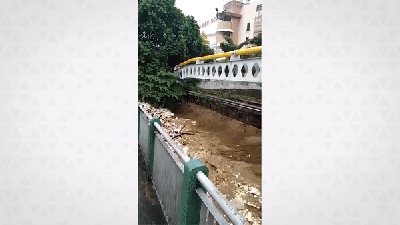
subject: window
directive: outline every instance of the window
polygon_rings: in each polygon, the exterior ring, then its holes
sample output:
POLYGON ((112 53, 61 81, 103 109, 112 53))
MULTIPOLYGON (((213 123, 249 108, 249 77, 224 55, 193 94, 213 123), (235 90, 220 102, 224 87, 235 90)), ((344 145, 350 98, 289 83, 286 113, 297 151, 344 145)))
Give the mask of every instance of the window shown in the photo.
POLYGON ((247 31, 250 31, 250 23, 247 23, 247 31))
POLYGON ((230 37, 230 31, 218 31, 219 33, 220 34, 224 36, 225 37, 230 37))
POLYGON ((250 40, 249 39, 249 37, 246 37, 246 41, 250 40))
POLYGON ((257 5, 256 9, 256 13, 257 12, 262 10, 262 4, 258 4, 260 5, 257 5))
POLYGON ((224 13, 218 13, 218 19, 220 19, 222 21, 226 21, 230 22, 231 20, 231 16, 227 15, 223 12, 224 13))

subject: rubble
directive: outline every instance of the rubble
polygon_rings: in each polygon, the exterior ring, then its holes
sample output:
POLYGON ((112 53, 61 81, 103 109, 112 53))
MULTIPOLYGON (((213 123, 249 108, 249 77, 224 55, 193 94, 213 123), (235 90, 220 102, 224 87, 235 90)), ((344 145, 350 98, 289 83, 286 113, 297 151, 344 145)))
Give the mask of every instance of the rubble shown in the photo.
POLYGON ((161 123, 162 126, 169 135, 174 138, 175 137, 181 134, 183 129, 183 126, 179 125, 174 122, 173 123, 173 119, 177 120, 179 118, 177 117, 174 118, 174 113, 171 112, 167 109, 162 108, 158 109, 154 107, 147 103, 145 103, 139 102, 139 103, 148 114, 152 117, 156 117, 160 119, 161 123))
POLYGON ((244 208, 244 203, 243 199, 242 199, 238 196, 235 197, 235 198, 230 201, 231 205, 237 209, 238 210, 243 210, 244 208))
POLYGON ((257 196, 261 194, 259 190, 257 188, 251 187, 249 193, 254 195, 258 195, 257 196))

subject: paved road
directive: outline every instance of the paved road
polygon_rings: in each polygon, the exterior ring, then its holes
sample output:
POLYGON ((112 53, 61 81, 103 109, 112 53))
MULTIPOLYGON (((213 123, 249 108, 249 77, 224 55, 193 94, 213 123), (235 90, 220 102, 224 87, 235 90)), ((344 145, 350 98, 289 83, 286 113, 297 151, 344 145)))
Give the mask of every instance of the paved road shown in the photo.
POLYGON ((139 220, 139 224, 167 224, 156 194, 151 181, 146 180, 146 165, 144 161, 143 155, 139 149, 138 168, 138 206, 139 215, 138 213, 139 220))

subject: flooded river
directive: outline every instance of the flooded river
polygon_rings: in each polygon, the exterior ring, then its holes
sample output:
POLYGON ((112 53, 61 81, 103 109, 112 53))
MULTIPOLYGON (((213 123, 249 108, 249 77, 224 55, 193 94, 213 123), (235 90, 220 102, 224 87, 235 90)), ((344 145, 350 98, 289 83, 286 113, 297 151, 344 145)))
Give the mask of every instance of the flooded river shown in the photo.
POLYGON ((261 161, 261 129, 243 123, 239 121, 220 114, 208 109, 192 103, 188 103, 173 111, 175 118, 173 122, 178 124, 184 126, 183 134, 175 139, 181 144, 188 155, 200 159, 210 170, 209 178, 228 199, 251 224, 259 224, 261 221, 261 161))

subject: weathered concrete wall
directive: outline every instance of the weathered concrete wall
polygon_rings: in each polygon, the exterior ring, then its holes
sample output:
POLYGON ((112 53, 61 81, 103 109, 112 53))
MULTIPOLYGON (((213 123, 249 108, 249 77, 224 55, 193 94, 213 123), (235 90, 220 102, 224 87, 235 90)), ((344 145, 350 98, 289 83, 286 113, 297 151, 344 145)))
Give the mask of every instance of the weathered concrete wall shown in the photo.
POLYGON ((197 85, 197 87, 204 89, 252 89, 261 90, 262 88, 262 84, 260 83, 241 81, 226 81, 222 80, 204 79, 199 79, 200 81, 197 85))
POLYGON ((226 81, 218 80, 202 79, 190 78, 186 78, 182 80, 183 85, 190 88, 197 87, 203 89, 209 89, 218 90, 222 92, 237 95, 242 95, 249 96, 254 98, 261 99, 262 95, 262 83, 258 83, 241 81, 226 81))
MULTIPOLYGON (((262 90, 256 89, 219 89, 219 91, 232 95, 238 95, 249 96, 258 99, 262 100, 262 90)), ((261 103, 260 103, 256 105, 261 105, 261 103)))
POLYGON ((193 102, 202 106, 213 110, 218 112, 222 114, 238 120, 250 125, 254 126, 261 129, 262 123, 261 119, 262 115, 261 107, 250 105, 236 101, 225 99, 218 98, 210 95, 201 94, 192 92, 188 92, 185 98, 188 101, 193 102))
MULTIPOLYGON (((186 95, 186 100, 203 106, 225 115, 256 127, 261 128, 261 105, 252 105, 232 100, 224 99, 209 95, 196 93, 189 90, 186 95)), ((226 93, 240 95, 244 95, 260 99, 262 95, 262 87, 261 83, 248 82, 244 81, 230 81, 206 79, 187 78, 182 80, 183 85, 187 87, 196 87, 204 89, 218 89, 226 93)))

